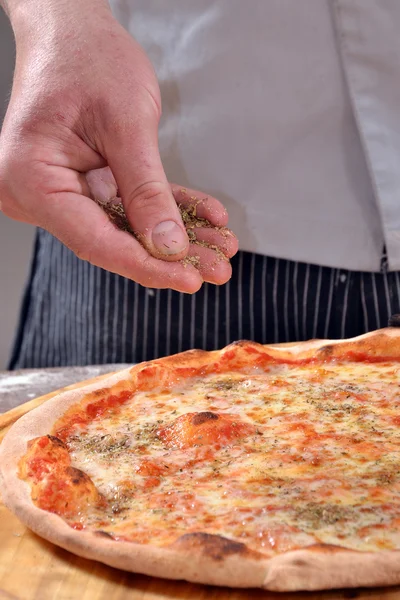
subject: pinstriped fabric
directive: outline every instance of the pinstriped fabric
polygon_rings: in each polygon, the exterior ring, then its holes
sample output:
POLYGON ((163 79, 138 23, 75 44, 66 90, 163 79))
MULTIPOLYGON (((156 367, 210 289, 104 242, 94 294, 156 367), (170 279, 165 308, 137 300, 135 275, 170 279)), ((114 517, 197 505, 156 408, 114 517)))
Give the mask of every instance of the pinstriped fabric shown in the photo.
POLYGON ((280 261, 281 260, 277 259, 274 261, 273 274, 272 302, 273 320, 274 334, 273 339, 275 340, 279 339, 279 325, 280 327, 279 316, 278 292, 279 286, 279 271, 280 261))
MULTIPOLYGON (((230 299, 231 291, 230 287, 232 287, 229 280, 225 286, 225 307, 226 305, 225 314, 226 319, 225 322, 225 345, 229 345, 230 335, 230 324, 231 320, 230 315, 231 315, 230 308, 230 299)), ((203 324, 203 328, 206 324, 206 312, 203 316, 204 323, 203 324)))
POLYGON ((101 310, 101 319, 98 324, 101 329, 102 334, 100 343, 101 345, 101 356, 100 363, 107 363, 107 355, 110 349, 109 341, 110 335, 110 327, 109 318, 112 317, 110 310, 111 303, 110 302, 110 285, 111 273, 107 271, 102 273, 102 277, 104 280, 104 284, 103 301, 100 306, 101 310))
MULTIPOLYGON (((159 341, 160 319, 160 308, 161 294, 160 290, 155 290, 156 297, 155 304, 155 317, 154 340, 154 352, 155 356, 159 356, 159 341)), ((125 359, 124 362, 128 362, 125 359)))
MULTIPOLYGON (((191 307, 190 328, 190 347, 193 348, 195 344, 196 338, 196 297, 197 296, 193 295, 190 298, 191 307)), ((200 327, 199 330, 200 332, 200 327)))
MULTIPOLYGON (((144 295, 143 317, 143 321, 149 325, 149 296, 151 292, 154 296, 154 290, 146 289, 144 295)), ((147 356, 148 342, 149 326, 143 328, 142 337, 142 349, 141 353, 143 356, 147 356)))
MULTIPOLYGON (((326 316, 325 320, 324 333, 322 337, 326 339, 328 336, 329 326, 331 318, 332 304, 333 300, 334 284, 336 274, 336 270, 331 269, 330 277, 328 287, 327 301, 326 308, 326 316)), ((315 335, 312 337, 317 337, 317 332, 315 327, 315 335)))
MULTIPOLYGON (((133 312, 133 323, 132 330, 131 345, 136 343, 138 339, 138 320, 139 290, 139 286, 134 286, 133 301, 131 308, 131 315, 133 312)), ((129 345, 129 337, 126 341, 129 345)), ((128 355, 129 357, 129 350, 128 355)))
MULTIPOLYGON (((54 317, 56 317, 53 310, 53 317, 52 321, 50 325, 50 331, 53 335, 56 341, 54 347, 54 361, 58 364, 62 364, 63 360, 62 355, 62 347, 60 341, 62 336, 61 329, 63 323, 58 319, 54 317)), ((55 275, 53 283, 55 296, 59 299, 61 292, 61 279, 62 275, 61 262, 61 257, 59 252, 55 258, 55 275)), ((51 362, 51 353, 47 352, 46 362, 51 362)))
POLYGON ((364 276, 363 275, 361 276, 360 287, 361 303, 362 311, 363 327, 366 331, 370 330, 369 323, 368 314, 368 310, 366 300, 366 288, 364 280, 364 276))
MULTIPOLYGON (((86 324, 87 320, 84 314, 85 307, 83 274, 84 264, 79 264, 79 266, 76 270, 75 287, 75 307, 76 315, 75 326, 76 324, 73 340, 75 344, 77 361, 79 361, 84 351, 84 341, 86 337, 86 324)), ((51 311, 54 317, 56 318, 55 311, 51 311)))
POLYGON ((262 339, 266 339, 267 335, 266 318, 267 308, 266 310, 267 305, 266 296, 267 267, 268 261, 267 257, 263 256, 262 261, 261 284, 261 313, 262 335, 262 339))
POLYGON ((313 338, 317 337, 318 323, 319 322, 320 306, 321 287, 322 281, 322 267, 318 267, 318 273, 316 285, 316 294, 315 305, 313 325, 313 338))
MULTIPOLYGON (((41 360, 45 360, 46 353, 49 351, 49 339, 41 340, 36 336, 34 340, 33 348, 33 352, 35 355, 39 355, 41 360)), ((39 311, 40 315, 39 320, 41 328, 45 327, 51 324, 51 314, 48 306, 46 302, 41 302, 39 311)), ((50 270, 51 269, 47 268, 44 274, 44 287, 45 289, 49 287, 50 279, 50 270)), ((45 244, 45 252, 46 253, 48 244, 45 244)), ((49 338, 51 334, 52 336, 53 331, 49 331, 49 338)))
POLYGON ((95 295, 95 310, 93 322, 93 329, 92 352, 94 364, 97 364, 101 362, 100 356, 101 346, 97 343, 97 339, 98 333, 96 329, 100 326, 101 310, 101 306, 103 299, 103 293, 101 293, 102 277, 102 270, 95 270, 95 286, 93 289, 99 291, 95 295))
POLYGON ((155 290, 143 288, 132 282, 83 262, 46 232, 38 231, 32 271, 24 299, 20 325, 10 366, 14 368, 93 364, 105 362, 136 362, 196 347, 207 349, 222 347, 232 341, 242 338, 253 339, 262 343, 307 339, 314 337, 349 337, 386 325, 390 314, 400 312, 400 273, 373 274, 352 272, 309 265, 241 252, 233 260, 233 277, 223 288, 205 284, 195 296, 183 295, 170 290, 155 290))
POLYGON ((237 296, 238 318, 238 339, 242 339, 244 337, 243 334, 243 274, 243 255, 241 252, 238 257, 238 291, 237 296))
POLYGON ((343 301, 342 305, 343 307, 341 320, 340 331, 340 337, 345 337, 347 317, 348 305, 349 290, 351 281, 351 275, 345 276, 344 274, 340 277, 347 277, 344 281, 344 286, 343 301))
POLYGON ((37 302, 32 303, 29 298, 25 295, 24 302, 26 325, 25 329, 26 333, 21 341, 22 342, 20 350, 22 364, 29 364, 34 362, 36 353, 35 336, 35 326, 40 320, 40 310, 42 302, 40 286, 41 282, 46 276, 46 270, 42 268, 38 270, 35 268, 43 263, 45 249, 44 244, 40 244, 38 239, 35 244, 35 255, 32 268, 31 286, 36 296, 37 302))
MULTIPOLYGON (((60 308, 59 312, 60 328, 60 337, 57 344, 60 350, 60 354, 62 355, 62 364, 65 364, 68 359, 69 354, 68 351, 68 343, 67 320, 65 312, 65 304, 68 293, 66 280, 67 280, 69 254, 65 252, 59 252, 60 256, 61 269, 60 272, 60 295, 58 298, 60 308)), ((56 265, 54 269, 58 269, 56 265)))
POLYGON ((400 279, 399 274, 397 271, 395 274, 395 284, 396 289, 397 297, 400 298, 400 279))
POLYGON ((285 278, 283 295, 284 309, 284 326, 285 338, 288 339, 289 337, 289 283, 290 265, 289 261, 286 261, 285 268, 285 278))
POLYGON ((183 340, 183 335, 184 317, 184 313, 183 309, 184 305, 184 297, 182 293, 179 298, 179 314, 178 312, 179 317, 178 334, 178 352, 182 352, 183 340))
POLYGON ((309 301, 308 297, 310 289, 309 281, 310 273, 310 265, 307 264, 305 268, 305 273, 303 289, 302 300, 302 335, 303 339, 307 339, 308 323, 308 316, 309 306, 311 306, 311 300, 309 301))
MULTIPOLYGON (((126 344, 128 328, 128 314, 129 316, 128 307, 128 280, 124 278, 123 291, 122 310, 122 314, 121 333, 122 349, 121 362, 127 362, 127 353, 126 344)), ((159 295, 158 297, 158 304, 159 302, 159 295)))
POLYGON ((372 277, 372 284, 373 302, 375 321, 379 320, 378 319, 379 311, 379 307, 378 294, 376 284, 375 274, 373 274, 372 277))
MULTIPOLYGON (((166 319, 163 324, 166 324, 167 331, 166 332, 166 341, 165 354, 168 355, 172 352, 170 346, 172 330, 171 331, 172 308, 172 291, 167 289, 167 308, 166 319)), ((160 354, 163 352, 160 348, 160 354)), ((160 336, 161 338, 161 331, 160 336)), ((138 290, 139 292, 139 287, 138 290)))
POLYGON ((298 270, 299 266, 297 262, 295 262, 293 270, 293 279, 292 284, 294 296, 293 297, 293 312, 295 332, 295 338, 293 339, 299 340, 300 338, 299 309, 298 298, 298 270))
POLYGON ((208 286, 204 288, 203 297, 203 312, 202 335, 202 340, 201 347, 206 349, 207 345, 207 334, 208 312, 208 286))
POLYGON ((215 295, 214 308, 214 338, 213 347, 217 349, 219 342, 219 332, 220 316, 221 318, 220 311, 220 304, 219 300, 220 292, 220 288, 215 286, 214 291, 215 295))

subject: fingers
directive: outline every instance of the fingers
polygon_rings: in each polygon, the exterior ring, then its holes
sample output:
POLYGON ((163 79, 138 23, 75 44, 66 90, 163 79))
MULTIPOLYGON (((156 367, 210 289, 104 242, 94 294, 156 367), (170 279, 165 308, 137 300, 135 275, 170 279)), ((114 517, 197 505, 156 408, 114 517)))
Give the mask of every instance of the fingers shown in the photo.
MULTIPOLYGON (((2 197, 6 214, 12 218, 33 223, 46 229, 58 238, 81 258, 103 268, 134 280, 145 286, 157 288, 169 288, 188 293, 196 292, 205 281, 219 285, 226 282, 231 277, 231 267, 225 257, 230 258, 237 250, 237 240, 229 230, 222 228, 191 226, 190 235, 194 236, 196 243, 190 245, 188 261, 172 263, 149 256, 146 248, 130 234, 119 230, 102 209, 91 198, 104 202, 116 198, 118 191, 116 182, 109 167, 88 172, 86 176, 78 172, 54 166, 36 163, 29 169, 23 170, 15 181, 17 187, 6 185, 6 178, 2 177, 3 190, 2 197), (16 202, 11 199, 16 194, 20 201, 16 202)), ((193 207, 194 196, 197 204, 195 212, 203 218, 219 224, 225 222, 225 211, 218 201, 190 190, 184 193, 180 187, 175 194, 185 207, 193 207)), ((177 209, 176 200, 172 195, 175 208, 177 209)))
MULTIPOLYGON (((180 187, 172 184, 171 189, 175 199, 179 206, 180 210, 184 209, 190 211, 189 215, 185 218, 190 241, 196 240, 206 246, 217 247, 226 257, 230 258, 235 255, 238 249, 238 242, 236 236, 226 227, 220 226, 227 221, 227 212, 221 203, 216 199, 205 195, 197 191, 180 187), (207 222, 203 223, 204 218, 207 222)), ((86 176, 91 196, 101 203, 115 203, 118 195, 117 183, 109 167, 88 172, 86 176)))
POLYGON ((148 98, 144 106, 137 112, 138 118, 109 128, 103 138, 105 156, 115 177, 126 214, 134 232, 151 255, 166 260, 180 260, 188 253, 189 241, 177 205, 165 175, 159 154, 157 137, 158 117, 148 98))
POLYGON ((235 235, 227 228, 217 229, 211 227, 207 228, 201 227, 200 228, 194 227, 191 231, 195 237, 196 241, 200 242, 207 246, 216 248, 228 258, 232 258, 238 251, 238 241, 235 235))
POLYGON ((199 272, 204 281, 212 284, 221 285, 227 282, 230 278, 232 274, 232 269, 229 262, 222 253, 219 253, 209 248, 198 245, 191 244, 189 249, 188 256, 184 261, 194 266, 199 272))
POLYGON ((172 264, 166 261, 156 259, 150 256, 147 251, 131 234, 118 230, 99 206, 90 199, 73 193, 61 192, 46 198, 37 214, 37 224, 49 231, 74 252, 78 257, 95 265, 133 280, 144 286, 163 289, 168 288, 187 293, 194 293, 200 288, 203 282, 201 275, 193 266, 180 263, 172 264))
POLYGON ((208 196, 201 192, 195 190, 184 188, 175 184, 171 184, 172 192, 178 205, 181 205, 185 208, 195 208, 195 212, 196 216, 207 220, 213 225, 217 227, 225 227, 228 222, 228 214, 221 202, 211 196, 208 196))
MULTIPOLYGON (((220 227, 226 227, 228 220, 228 214, 225 208, 220 201, 201 192, 192 189, 184 188, 175 184, 170 184, 171 191, 178 206, 186 208, 193 208, 197 217, 208 220, 213 226, 220 227)), ((90 188, 91 195, 101 202, 105 202, 119 195, 117 183, 113 174, 109 167, 88 171, 86 175, 87 182, 90 188)))
POLYGON ((80 258, 102 268, 134 280, 144 286, 163 289, 168 288, 187 293, 193 293, 199 290, 204 281, 219 285, 228 282, 232 273, 230 263, 221 252, 195 244, 190 244, 187 261, 172 264, 167 261, 157 259, 149 255, 147 251, 131 234, 118 230, 110 221, 102 209, 89 199, 73 193, 64 192, 47 199, 46 228, 66 245, 80 258))
POLYGON ((114 177, 109 167, 93 170, 86 172, 86 178, 90 191, 90 195, 98 201, 101 202, 107 202, 118 195, 117 185, 114 177))

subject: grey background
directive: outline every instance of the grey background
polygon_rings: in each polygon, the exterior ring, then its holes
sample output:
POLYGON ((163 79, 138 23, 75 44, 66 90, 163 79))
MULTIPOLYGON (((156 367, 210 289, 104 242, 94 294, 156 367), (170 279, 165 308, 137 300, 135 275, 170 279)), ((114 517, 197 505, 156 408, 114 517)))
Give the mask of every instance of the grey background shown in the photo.
MULTIPOLYGON (((0 370, 5 368, 15 332, 25 278, 28 271, 34 232, 34 228, 28 225, 11 220, 0 213, 0 370)), ((14 61, 14 46, 13 35, 6 16, 0 8, 0 123, 5 113, 11 86, 14 61)))

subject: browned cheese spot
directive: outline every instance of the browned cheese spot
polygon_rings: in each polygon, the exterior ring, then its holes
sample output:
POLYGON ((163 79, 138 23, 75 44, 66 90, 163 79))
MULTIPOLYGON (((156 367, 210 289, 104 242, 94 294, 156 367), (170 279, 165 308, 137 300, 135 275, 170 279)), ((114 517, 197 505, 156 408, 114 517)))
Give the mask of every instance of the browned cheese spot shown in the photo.
POLYGON ((89 476, 81 470, 74 467, 66 467, 65 472, 67 475, 71 476, 71 482, 75 485, 79 485, 83 483, 92 483, 92 482, 89 476))
POLYGON ((208 421, 217 420, 219 419, 219 415, 211 412, 209 411, 204 411, 206 412, 201 412, 196 414, 192 417, 191 421, 193 425, 200 425, 205 423, 208 421))
POLYGON ((48 439, 56 446, 60 447, 67 450, 67 447, 65 443, 57 437, 56 436, 48 435, 47 434, 48 439))

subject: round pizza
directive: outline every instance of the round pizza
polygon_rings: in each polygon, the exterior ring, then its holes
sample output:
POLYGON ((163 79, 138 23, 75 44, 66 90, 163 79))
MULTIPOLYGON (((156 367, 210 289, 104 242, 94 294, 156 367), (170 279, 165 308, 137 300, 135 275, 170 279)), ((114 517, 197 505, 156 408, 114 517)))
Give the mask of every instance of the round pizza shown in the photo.
POLYGON ((195 350, 133 366, 93 385, 61 394, 20 419, 6 435, 0 451, 1 490, 5 504, 34 532, 71 552, 129 571, 208 584, 286 590, 310 590, 340 587, 400 584, 400 331, 392 327, 349 340, 339 341, 314 341, 275 347, 244 341, 213 352, 195 350))

